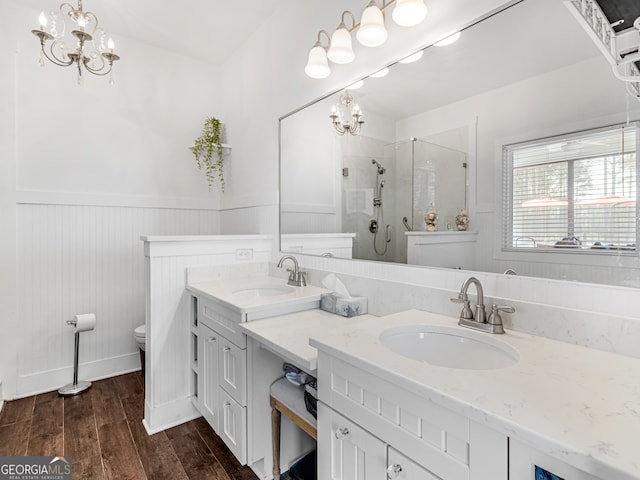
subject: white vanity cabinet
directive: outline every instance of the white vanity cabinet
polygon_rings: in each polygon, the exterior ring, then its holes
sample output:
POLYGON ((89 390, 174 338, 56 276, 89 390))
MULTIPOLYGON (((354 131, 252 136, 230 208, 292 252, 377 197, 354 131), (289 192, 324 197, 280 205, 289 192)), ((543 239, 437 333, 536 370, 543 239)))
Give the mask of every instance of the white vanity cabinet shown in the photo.
POLYGON ((201 413, 212 427, 243 465, 247 462, 246 424, 247 420, 246 367, 246 337, 239 329, 239 324, 247 319, 245 315, 203 298, 197 298, 198 342, 202 356, 201 369, 198 373, 198 386, 197 391, 201 392, 196 403, 201 413))
MULTIPOLYGON (((191 298, 191 340, 192 400, 195 406, 240 462, 251 467, 260 478, 267 478, 272 470, 272 460, 269 391, 271 383, 283 375, 283 359, 249 340, 241 328, 241 324, 288 313, 316 309, 319 305, 320 289, 307 286, 303 292, 294 292, 293 303, 284 301, 280 305, 276 304, 277 295, 266 307, 247 308, 219 299, 213 291, 205 292, 194 286, 190 286, 191 298)), ((281 456, 282 465, 287 465, 314 447, 305 439, 299 437, 305 433, 289 430, 297 428, 285 420, 282 425, 283 431, 296 442, 289 446, 283 445, 281 456)), ((228 281, 228 289, 232 291, 242 288, 245 281, 228 281)), ((257 285, 270 285, 266 280, 257 285)), ((261 297, 247 297, 253 300, 261 297)))
POLYGON ((414 393, 387 382, 364 370, 320 350, 318 360, 319 413, 318 420, 318 478, 336 480, 403 478, 417 480, 506 480, 508 476, 508 444, 507 437, 414 393))

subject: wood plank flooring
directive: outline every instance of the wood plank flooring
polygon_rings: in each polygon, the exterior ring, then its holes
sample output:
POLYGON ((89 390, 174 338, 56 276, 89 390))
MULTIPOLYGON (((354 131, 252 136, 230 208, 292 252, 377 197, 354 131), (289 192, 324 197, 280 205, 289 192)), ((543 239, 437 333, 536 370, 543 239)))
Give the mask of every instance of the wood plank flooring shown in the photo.
POLYGON ((137 372, 94 382, 90 390, 78 396, 63 398, 52 392, 13 401, 6 402, 0 417, 0 456, 43 455, 63 455, 72 457, 74 479, 105 479, 123 480, 154 479, 165 480, 257 480, 257 476, 247 467, 240 465, 222 441, 202 418, 150 436, 146 432, 142 423, 144 404, 143 384, 141 374, 137 372))

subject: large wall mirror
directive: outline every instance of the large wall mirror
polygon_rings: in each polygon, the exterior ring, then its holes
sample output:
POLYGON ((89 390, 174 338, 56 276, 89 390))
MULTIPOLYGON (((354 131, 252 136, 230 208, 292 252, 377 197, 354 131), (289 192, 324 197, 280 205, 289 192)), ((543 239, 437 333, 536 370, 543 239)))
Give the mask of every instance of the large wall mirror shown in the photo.
MULTIPOLYGON (((640 102, 629 93, 628 85, 615 78, 608 62, 562 0, 523 0, 465 29, 453 44, 426 47, 416 62, 401 61, 364 79, 363 86, 351 85, 280 119, 280 226, 282 251, 477 271, 494 272, 640 287, 640 264, 635 241, 638 228, 635 153, 640 138, 632 122, 640 119, 640 102), (615 155, 598 135, 604 126, 622 125, 622 169, 612 168, 608 177, 624 178, 603 193, 590 181, 578 185, 592 211, 597 194, 616 207, 623 204, 633 230, 623 242, 625 248, 577 249, 582 230, 562 235, 550 245, 577 248, 540 248, 550 243, 538 241, 530 234, 518 236, 506 215, 518 207, 509 204, 512 188, 505 180, 512 170, 505 160, 505 148, 520 144, 537 146, 537 152, 549 152, 542 164, 555 165, 555 158, 589 158, 599 155, 612 163, 615 155), (357 135, 338 133, 330 118, 333 107, 347 101, 355 101, 363 112, 364 123, 357 135)), ((558 207, 549 203, 541 206, 528 199, 528 207, 558 207)), ((537 194, 543 201, 549 196, 544 192, 537 194)))

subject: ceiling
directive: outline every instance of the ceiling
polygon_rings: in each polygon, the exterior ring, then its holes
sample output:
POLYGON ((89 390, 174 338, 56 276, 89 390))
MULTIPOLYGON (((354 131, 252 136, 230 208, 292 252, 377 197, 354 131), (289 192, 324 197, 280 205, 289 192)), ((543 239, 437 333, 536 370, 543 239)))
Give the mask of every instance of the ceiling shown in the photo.
MULTIPOLYGON (((285 0, 244 0, 239 2, 216 0, 192 0, 182 3, 153 0, 83 0, 84 9, 95 13, 101 24, 119 45, 126 44, 127 38, 153 45, 180 54, 206 61, 219 66, 228 59, 247 37, 251 36, 266 20, 285 4, 285 0)), ((611 23, 624 19, 624 23, 616 28, 617 32, 632 27, 635 19, 640 15, 640 0, 597 0, 611 23)), ((11 0, 21 5, 32 8, 36 11, 51 11, 57 9, 62 0, 11 0)), ((77 0, 66 0, 75 5, 77 0)))
POLYGON ((428 47, 420 61, 404 65, 400 64, 394 65, 386 77, 379 79, 366 79, 363 87, 353 92, 365 115, 372 112, 395 121, 449 104, 581 61, 595 57, 602 57, 594 42, 588 37, 563 3, 557 0, 526 0, 464 31, 457 42, 447 47, 428 47))
MULTIPOLYGON (((126 45, 127 39, 139 41, 177 53, 206 61, 215 65, 220 65, 278 9, 285 4, 284 0, 244 0, 240 2, 216 0, 191 0, 187 2, 171 2, 159 0, 83 0, 84 11, 92 11, 98 18, 101 25, 118 45, 126 45)), ((57 10, 62 0, 12 0, 23 6, 30 7, 38 12, 43 10, 47 12, 57 10)), ((75 6, 77 0, 65 0, 75 6)), ((37 25, 37 14, 34 18, 34 24, 37 25)))

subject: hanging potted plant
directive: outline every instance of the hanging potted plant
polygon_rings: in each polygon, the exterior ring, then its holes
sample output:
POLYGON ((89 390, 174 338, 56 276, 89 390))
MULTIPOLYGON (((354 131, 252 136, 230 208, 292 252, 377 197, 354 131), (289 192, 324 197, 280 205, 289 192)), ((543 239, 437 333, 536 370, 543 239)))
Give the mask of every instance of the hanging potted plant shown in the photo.
POLYGON ((200 170, 204 170, 208 182, 209 190, 217 177, 220 182, 221 189, 224 193, 225 184, 223 167, 224 155, 224 148, 222 142, 222 124, 216 117, 206 117, 201 135, 195 139, 193 147, 191 149, 195 157, 197 166, 200 170))

